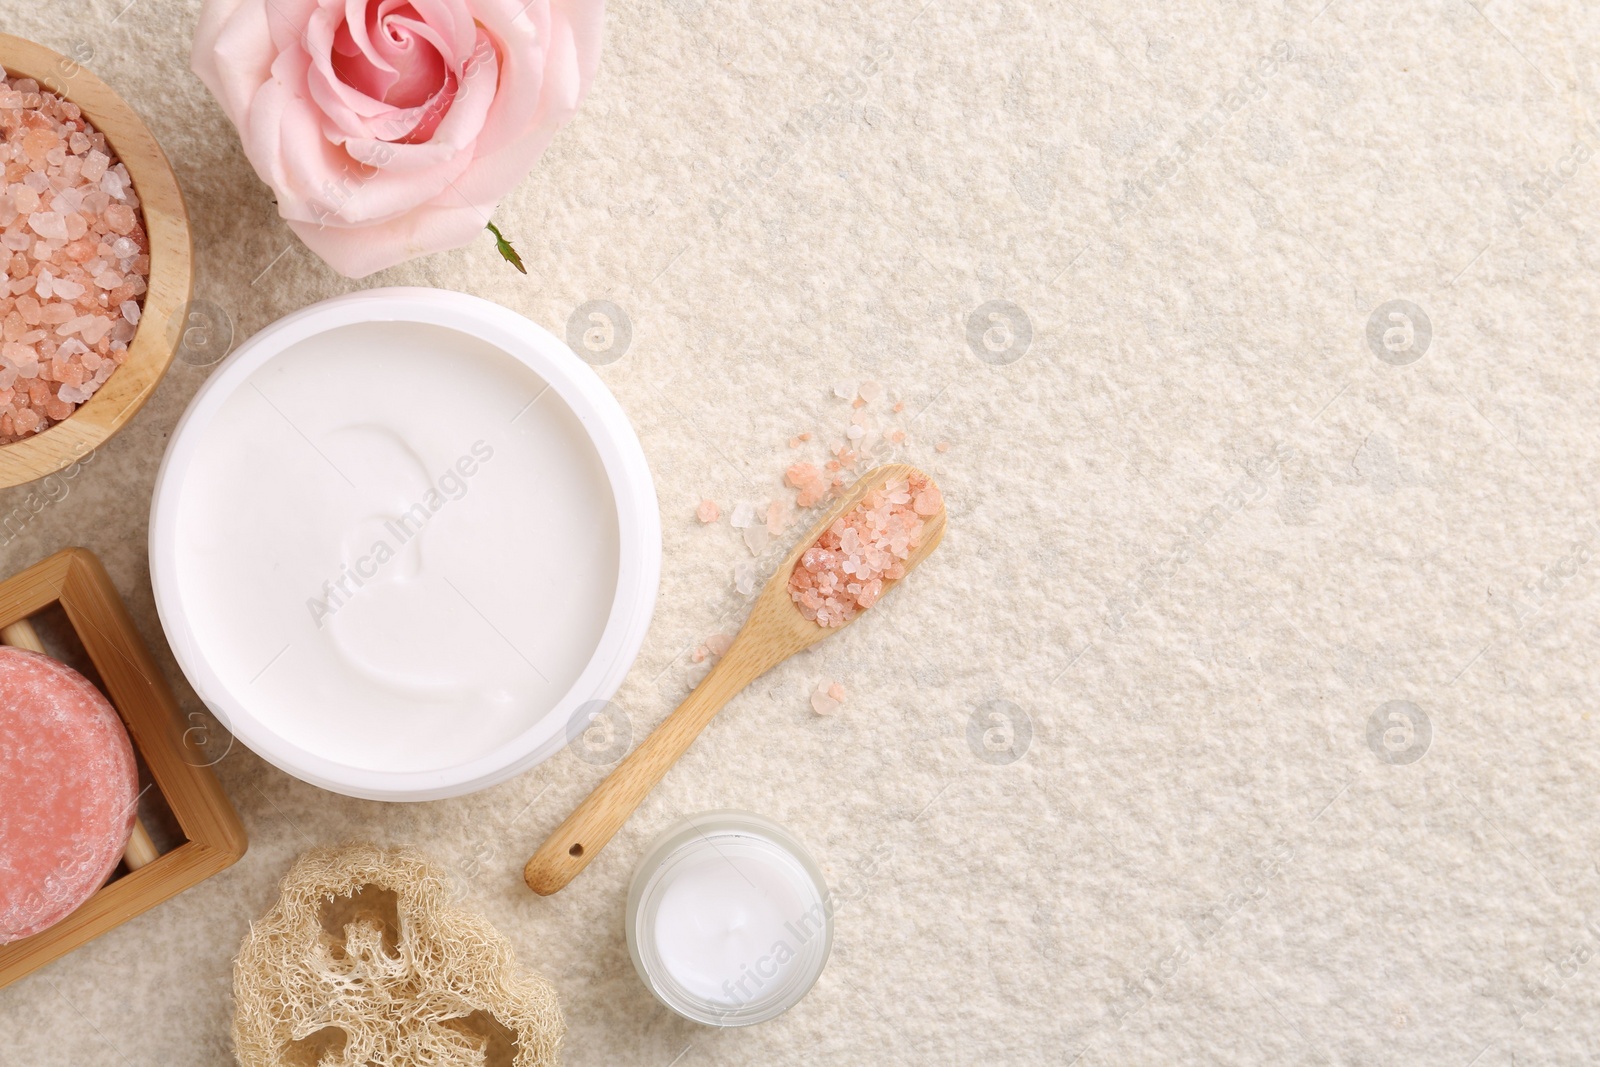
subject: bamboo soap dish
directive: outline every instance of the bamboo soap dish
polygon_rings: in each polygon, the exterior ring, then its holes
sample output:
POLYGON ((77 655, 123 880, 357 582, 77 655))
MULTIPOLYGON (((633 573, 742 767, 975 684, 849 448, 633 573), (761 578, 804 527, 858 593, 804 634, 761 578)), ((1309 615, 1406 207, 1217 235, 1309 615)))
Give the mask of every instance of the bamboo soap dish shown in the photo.
MULTIPOLYGON (((62 921, 32 936, 0 946, 0 988, 234 864, 247 850, 247 837, 211 766, 216 759, 205 752, 195 730, 185 728, 176 701, 97 556, 82 548, 68 548, 0 583, 0 630, 7 642, 26 647, 37 638, 28 621, 58 606, 98 677, 99 686, 122 720, 153 792, 159 794, 181 834, 182 842, 162 852, 138 826, 123 864, 107 883, 62 921)), ((53 652, 40 641, 34 649, 53 652)))

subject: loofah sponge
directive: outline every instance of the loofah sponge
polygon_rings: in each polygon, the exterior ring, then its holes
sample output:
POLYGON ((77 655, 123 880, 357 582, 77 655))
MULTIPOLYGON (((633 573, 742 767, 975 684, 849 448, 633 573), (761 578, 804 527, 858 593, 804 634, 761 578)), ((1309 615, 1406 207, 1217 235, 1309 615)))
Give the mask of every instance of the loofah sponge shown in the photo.
POLYGON ((556 1064, 564 1027, 553 988, 542 977, 517 974, 512 947, 487 923, 450 905, 444 880, 416 851, 359 845, 315 849, 304 854, 285 877, 277 905, 252 927, 235 962, 235 1051, 242 1067, 544 1067, 556 1064))

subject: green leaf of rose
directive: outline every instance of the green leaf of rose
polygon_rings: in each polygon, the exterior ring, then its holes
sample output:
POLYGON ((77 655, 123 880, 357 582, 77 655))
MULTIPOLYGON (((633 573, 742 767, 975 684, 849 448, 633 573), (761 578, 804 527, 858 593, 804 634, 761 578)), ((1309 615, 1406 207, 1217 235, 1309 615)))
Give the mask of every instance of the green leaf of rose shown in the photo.
POLYGON ((494 238, 498 252, 502 257, 520 272, 526 275, 527 271, 518 253, 509 240, 504 237, 492 221, 487 224, 487 228, 494 238))

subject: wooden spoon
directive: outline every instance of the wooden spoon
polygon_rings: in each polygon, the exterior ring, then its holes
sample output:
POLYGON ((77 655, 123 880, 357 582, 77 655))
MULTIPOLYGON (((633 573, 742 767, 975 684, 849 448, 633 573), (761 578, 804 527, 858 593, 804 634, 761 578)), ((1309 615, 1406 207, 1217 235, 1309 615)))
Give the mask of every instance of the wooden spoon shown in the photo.
MULTIPOLYGON (((870 471, 800 540, 759 594, 748 619, 708 675, 668 717, 602 781, 582 804, 551 834, 524 867, 525 882, 536 893, 550 896, 566 886, 602 849, 721 708, 748 685, 777 664, 847 626, 825 627, 805 618, 787 590, 791 572, 805 550, 813 545, 838 517, 856 506, 870 490, 921 472, 906 464, 889 464, 870 471)), ((908 575, 939 543, 945 531, 946 513, 942 506, 936 514, 925 518, 922 542, 904 563, 908 575)), ((885 596, 899 580, 885 581, 885 596)))

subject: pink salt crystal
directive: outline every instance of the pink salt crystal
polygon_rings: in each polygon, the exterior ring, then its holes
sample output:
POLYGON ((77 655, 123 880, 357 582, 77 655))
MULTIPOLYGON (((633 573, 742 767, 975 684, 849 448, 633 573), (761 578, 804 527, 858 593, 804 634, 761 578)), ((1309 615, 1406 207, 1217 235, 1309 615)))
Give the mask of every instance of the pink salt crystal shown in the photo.
POLYGON ((0 345, 0 354, 9 365, 16 366, 37 363, 38 356, 36 350, 19 342, 6 342, 0 345))
POLYGON ((797 496, 796 501, 797 506, 804 508, 811 507, 820 501, 827 493, 830 486, 827 481, 819 476, 803 486, 797 496))
POLYGON ((846 698, 846 692, 841 683, 834 682, 828 686, 827 693, 830 699, 842 704, 846 698))
POLYGON ((824 627, 839 627, 876 602, 884 591, 884 583, 905 576, 904 562, 921 544, 925 516, 937 513, 941 498, 936 484, 920 474, 912 474, 907 482, 892 483, 879 490, 870 491, 853 509, 838 517, 818 539, 802 553, 790 576, 788 590, 804 617, 824 627))
POLYGON ((768 505, 765 522, 767 531, 775 535, 781 533, 785 527, 784 518, 784 507, 781 501, 774 498, 768 505))
POLYGON ((785 475, 787 481, 790 486, 798 489, 803 488, 815 480, 818 475, 817 468, 811 463, 797 463, 788 468, 785 475))
POLYGON ((707 638, 704 645, 710 653, 719 656, 725 655, 733 642, 733 635, 718 633, 707 638))
POLYGON ((811 709, 819 715, 831 715, 838 710, 840 703, 832 694, 832 690, 837 683, 830 683, 826 680, 816 682, 816 688, 811 689, 811 709))
POLYGON ((949 451, 950 447, 949 443, 946 441, 940 441, 935 446, 936 452, 945 453, 949 451))
POLYGON ((26 79, 12 80, 0 73, 0 299, 0 336, 6 344, 23 345, 38 358, 30 362, 19 348, 0 368, 7 396, 0 417, 0 445, 45 428, 70 415, 127 357, 127 346, 135 335, 149 270, 148 243, 127 171, 110 153, 103 136, 82 120, 82 110, 26 79))
POLYGON ((716 502, 710 499, 703 499, 699 504, 696 510, 696 515, 699 521, 703 524, 715 523, 720 518, 720 510, 716 502))
POLYGON ((883 392, 883 388, 880 383, 870 380, 862 382, 858 388, 858 396, 864 401, 870 403, 880 398, 883 392))
POLYGON ((81 174, 85 181, 93 183, 98 183, 106 172, 110 161, 106 155, 98 151, 90 151, 84 161, 81 174))
POLYGON ((16 648, 0 647, 0 855, 7 859, 0 867, 0 945, 30 936, 60 921, 92 896, 116 866, 132 832, 138 795, 137 769, 129 738, 114 709, 85 677, 48 657, 16 648))
POLYGON ((113 320, 107 317, 95 316, 81 329, 81 336, 86 344, 95 345, 110 331, 113 325, 113 320))
POLYGON ((58 240, 65 241, 67 237, 67 228, 62 216, 54 212, 42 211, 31 214, 28 218, 29 228, 39 235, 47 240, 58 240))
POLYGON ((36 129, 29 131, 22 139, 22 146, 29 158, 36 162, 42 162, 50 150, 58 144, 58 138, 48 130, 36 129))

